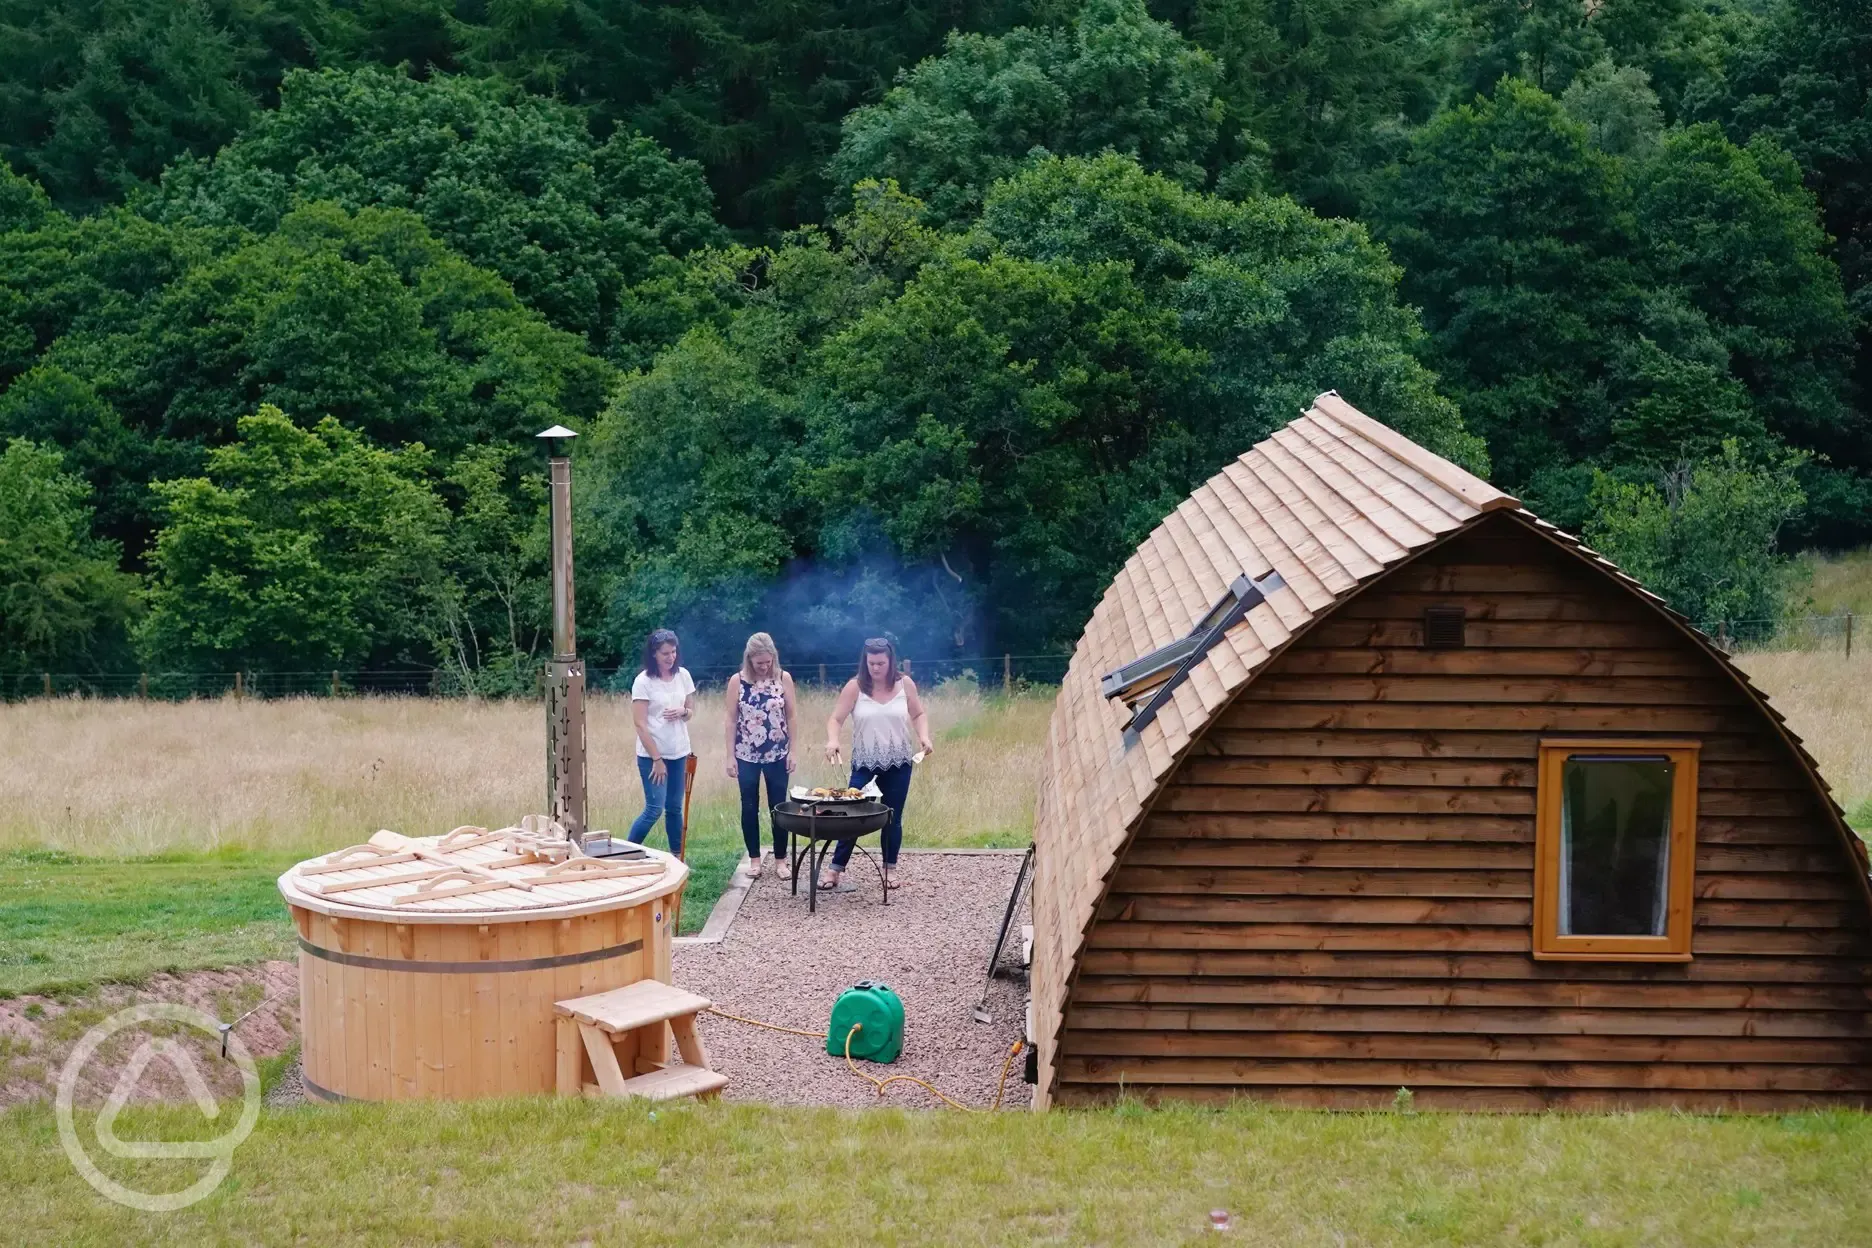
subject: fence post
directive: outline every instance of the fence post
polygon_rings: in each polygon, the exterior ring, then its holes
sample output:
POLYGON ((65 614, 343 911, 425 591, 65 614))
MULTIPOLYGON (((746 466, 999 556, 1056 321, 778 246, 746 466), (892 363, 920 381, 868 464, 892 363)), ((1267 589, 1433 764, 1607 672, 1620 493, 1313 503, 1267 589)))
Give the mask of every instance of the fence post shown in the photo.
POLYGON ((912 676, 912 662, 909 658, 902 659, 902 672, 904 676, 912 676))
POLYGON ((139 678, 139 697, 147 701, 149 690, 149 678, 147 672, 142 672, 139 678))
POLYGON ((1849 659, 1852 651, 1852 644, 1854 616, 1852 612, 1847 612, 1846 617, 1845 642, 1845 657, 1849 659))
POLYGON ((43 695, 47 698, 51 698, 53 694, 52 678, 49 672, 42 672, 42 683, 43 695))
POLYGON ((1004 653, 1004 675, 1003 690, 1011 688, 1013 676, 1011 654, 1004 653))
POLYGON ((431 697, 439 696, 439 668, 432 670, 429 693, 431 697))
POLYGON ((336 697, 340 696, 340 676, 337 670, 331 671, 331 681, 330 686, 331 696, 336 697))
POLYGON ((234 674, 234 696, 237 701, 241 700, 244 696, 244 684, 243 673, 237 670, 234 674))
POLYGON ((824 662, 818 663, 818 684, 822 687, 826 685, 827 681, 827 666, 824 662))

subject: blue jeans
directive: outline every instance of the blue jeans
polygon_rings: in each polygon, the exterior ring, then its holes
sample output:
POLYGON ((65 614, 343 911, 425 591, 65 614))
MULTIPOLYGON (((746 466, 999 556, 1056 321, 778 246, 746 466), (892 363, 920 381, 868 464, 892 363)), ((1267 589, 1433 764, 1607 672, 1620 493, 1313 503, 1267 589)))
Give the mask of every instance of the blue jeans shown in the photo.
POLYGON ((684 800, 686 756, 666 759, 666 779, 660 782, 651 780, 651 771, 654 760, 640 755, 637 760, 645 795, 645 807, 633 823, 627 839, 636 844, 642 844, 660 816, 664 818, 670 853, 681 855, 683 833, 682 814, 684 800))
MULTIPOLYGON (((758 858, 760 854, 760 785, 765 779, 768 808, 786 798, 788 775, 785 758, 769 763, 757 763, 736 759, 736 766, 740 797, 741 827, 749 858, 758 858)), ((772 831, 774 846, 774 857, 778 860, 787 859, 789 839, 787 834, 776 825, 772 831)))
MULTIPOLYGON (((875 779, 881 791, 884 803, 892 810, 890 821, 882 831, 881 842, 883 860, 886 867, 895 867, 903 838, 902 817, 911 781, 913 765, 907 762, 882 771, 856 767, 851 770, 850 787, 862 788, 875 779)), ((833 869, 843 870, 852 856, 855 841, 847 840, 841 842, 833 852, 833 869)))

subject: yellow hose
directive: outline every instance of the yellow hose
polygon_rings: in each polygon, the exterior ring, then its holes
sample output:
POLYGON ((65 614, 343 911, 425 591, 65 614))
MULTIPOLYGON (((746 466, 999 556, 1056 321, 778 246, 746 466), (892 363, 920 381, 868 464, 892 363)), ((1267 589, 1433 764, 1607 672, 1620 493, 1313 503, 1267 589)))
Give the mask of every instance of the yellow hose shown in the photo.
POLYGON ((827 1033, 810 1031, 785 1027, 728 1013, 710 1005, 704 1011, 735 1021, 784 1033, 819 1039, 827 1038, 827 1033))
POLYGON ((891 1083, 906 1082, 922 1088, 949 1106, 965 1112, 993 1112, 998 1109, 1004 1095, 1005 1085, 1013 1060, 1022 1050, 1025 1042, 1017 1039, 1011 1046, 1003 1067, 994 1102, 985 1110, 965 1105, 955 1100, 928 1082, 916 1077, 901 1074, 879 1079, 858 1069, 851 1056, 850 1051, 853 1036, 862 1030, 862 1024, 854 1023, 845 1038, 844 1053, 846 1064, 853 1074, 865 1079, 875 1086, 877 1096, 881 1098, 891 1083))

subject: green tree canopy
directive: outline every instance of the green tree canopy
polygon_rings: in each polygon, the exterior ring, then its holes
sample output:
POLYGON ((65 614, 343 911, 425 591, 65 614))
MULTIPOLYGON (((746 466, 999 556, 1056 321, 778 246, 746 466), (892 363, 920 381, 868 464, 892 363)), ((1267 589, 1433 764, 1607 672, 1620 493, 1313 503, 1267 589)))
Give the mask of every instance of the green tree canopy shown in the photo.
POLYGON ((990 184, 1008 176, 1033 155, 1092 155, 1108 150, 1133 156, 1146 168, 1194 185, 1204 182, 1222 109, 1215 93, 1219 74, 1214 60, 1168 25, 1150 19, 1141 0, 1087 0, 1072 28, 1018 29, 1004 36, 953 35, 943 53, 911 69, 880 103, 852 111, 829 172, 840 193, 862 179, 895 180, 906 192, 923 200, 934 221, 964 220, 978 209, 990 184))
POLYGON ((1420 330, 1394 297, 1397 272, 1357 225, 1321 220, 1283 198, 1219 199, 1142 170, 1131 157, 1041 160, 991 189, 980 222, 966 235, 935 235, 917 224, 919 206, 888 185, 860 184, 856 209, 831 235, 807 234, 764 259, 769 284, 745 296, 724 330, 699 330, 624 389, 603 424, 607 509, 598 523, 630 569, 606 603, 617 637, 632 636, 649 621, 646 604, 677 615, 729 597, 749 608, 792 560, 857 571, 870 566, 899 584, 903 612, 933 620, 942 647, 1056 645, 1074 635, 1097 593, 1134 544, 1200 480, 1334 386, 1428 445, 1481 467, 1481 449, 1413 355, 1420 330))
POLYGON ((1825 453, 1859 438, 1857 418, 1842 400, 1850 319, 1811 204, 1786 157, 1766 142, 1738 149, 1711 127, 1676 128, 1625 157, 1595 147, 1588 129, 1537 87, 1510 77, 1489 96, 1442 114, 1418 134, 1405 158, 1378 185, 1373 212, 1379 232, 1406 269, 1405 294, 1421 305, 1433 345, 1432 358, 1507 481, 1564 524, 1583 521, 1590 464, 1645 473, 1715 454, 1724 438, 1739 438, 1751 455, 1765 455, 1776 442, 1825 453))
POLYGON ((85 669, 118 656, 132 605, 133 579, 117 570, 117 551, 92 536, 88 489, 83 479, 63 471, 59 452, 24 438, 10 438, 0 453, 0 673, 85 669))
POLYGON ((327 16, 325 0, 210 0, 157 4, 126 0, 0 0, 0 158, 34 176, 66 207, 95 208, 155 180, 166 165, 185 154, 207 155, 229 141, 275 93, 286 67, 311 63, 327 16))
POLYGON ((433 652, 451 590, 442 566, 448 513, 424 479, 429 455, 419 444, 395 452, 377 448, 330 416, 302 429, 276 407, 265 406, 238 422, 239 440, 209 452, 206 475, 158 483, 166 521, 152 551, 148 609, 136 636, 147 661, 186 669, 298 671, 360 665, 433 652))
POLYGON ((1792 563, 1775 549, 1780 529, 1805 501, 1791 462, 1750 463, 1733 439, 1710 459, 1676 465, 1656 482, 1631 483, 1599 473, 1592 492, 1593 515, 1585 529, 1588 542, 1696 622, 1713 631, 1718 622, 1742 620, 1759 624, 1779 618, 1790 583, 1792 563))
POLYGON ((695 163, 673 160, 653 141, 623 130, 599 144, 575 110, 492 81, 443 76, 421 82, 387 70, 289 74, 277 109, 267 113, 211 160, 182 163, 165 177, 162 195, 146 210, 160 219, 212 225, 232 223, 267 234, 299 203, 331 200, 354 212, 369 205, 409 209, 458 254, 506 279, 521 299, 557 327, 585 335, 596 349, 614 348, 628 357, 643 347, 618 338, 634 286, 686 251, 722 241, 708 187, 695 163))
POLYGON ((43 346, 32 361, 38 368, 0 400, 0 423, 27 432, 43 421, 72 432, 75 465, 103 492, 131 552, 142 550, 154 519, 133 500, 149 480, 199 471, 202 450, 233 440, 238 417, 266 402, 318 417, 329 415, 389 446, 419 441, 447 457, 476 444, 524 444, 540 427, 593 416, 602 406, 614 374, 573 335, 556 329, 521 304, 504 281, 457 256, 408 211, 367 207, 352 214, 331 203, 295 208, 264 237, 234 229, 159 225, 121 211, 80 223, 61 216, 40 230, 0 235, 0 277, 25 297, 24 323, 43 346))
POLYGON ((1437 102, 1434 41, 1429 38, 1428 8, 1408 0, 1152 0, 1151 9, 1213 55, 1221 68, 1219 92, 1228 110, 1220 133, 1220 163, 1229 167, 1224 182, 1252 190, 1256 171, 1270 176, 1269 188, 1285 191, 1316 210, 1333 215, 1354 216, 1367 172, 1396 152, 1410 125, 1425 120, 1437 102))

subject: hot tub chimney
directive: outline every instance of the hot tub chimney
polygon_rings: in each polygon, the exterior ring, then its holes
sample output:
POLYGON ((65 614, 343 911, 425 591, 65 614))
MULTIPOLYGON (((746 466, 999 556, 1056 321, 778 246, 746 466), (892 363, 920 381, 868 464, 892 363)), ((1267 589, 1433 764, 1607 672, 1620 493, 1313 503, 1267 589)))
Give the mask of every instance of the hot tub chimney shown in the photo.
POLYGON ((567 443, 578 434, 557 424, 536 436, 548 440, 551 511, 551 546, 553 650, 546 683, 548 808, 552 818, 563 826, 576 844, 586 832, 586 749, 583 665, 576 652, 571 514, 571 471, 567 443))

